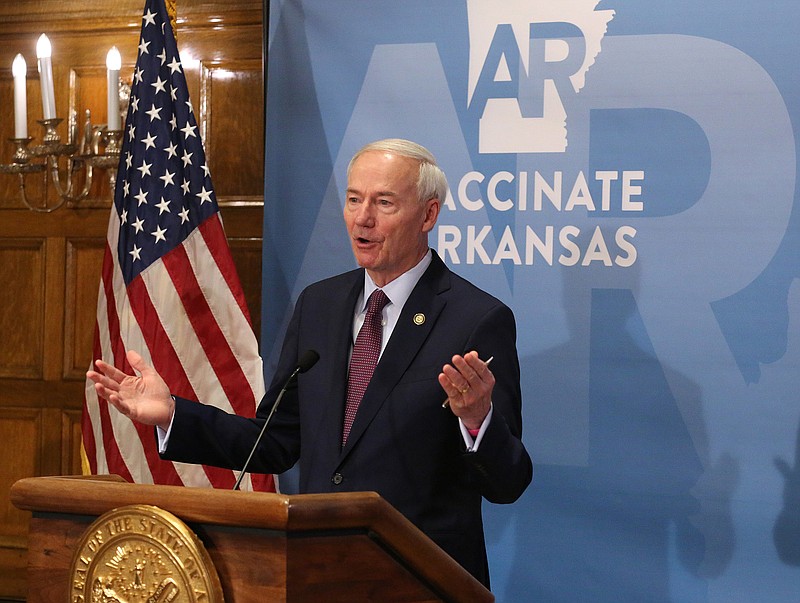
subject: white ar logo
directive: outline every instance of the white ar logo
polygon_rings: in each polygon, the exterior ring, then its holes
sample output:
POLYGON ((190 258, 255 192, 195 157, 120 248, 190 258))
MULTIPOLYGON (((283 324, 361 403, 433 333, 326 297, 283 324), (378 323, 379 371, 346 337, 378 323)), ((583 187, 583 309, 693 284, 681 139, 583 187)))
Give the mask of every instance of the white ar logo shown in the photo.
POLYGON ((479 119, 479 153, 524 153, 565 152, 567 145, 566 113, 562 100, 563 95, 579 92, 584 87, 586 73, 600 52, 601 41, 616 11, 610 10, 594 11, 600 0, 564 0, 557 2, 546 0, 510 0, 500 3, 495 0, 468 0, 468 12, 470 47, 468 105, 470 113, 479 119))

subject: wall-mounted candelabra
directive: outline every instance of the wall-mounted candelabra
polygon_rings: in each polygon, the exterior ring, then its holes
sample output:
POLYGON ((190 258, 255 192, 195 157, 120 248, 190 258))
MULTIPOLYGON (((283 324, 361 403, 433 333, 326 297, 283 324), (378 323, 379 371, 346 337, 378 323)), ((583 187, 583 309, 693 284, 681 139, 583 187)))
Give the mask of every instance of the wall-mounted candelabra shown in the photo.
POLYGON ((16 149, 11 163, 0 165, 0 172, 18 176, 20 198, 27 208, 39 212, 53 212, 66 202, 75 203, 87 197, 92 186, 93 170, 99 168, 106 172, 112 192, 114 189, 122 139, 122 112, 128 107, 129 87, 119 81, 121 58, 115 46, 110 50, 107 57, 107 94, 108 124, 92 125, 90 112, 86 110, 82 135, 78 138, 77 113, 73 110, 68 122, 69 137, 65 144, 56 130, 63 118, 56 117, 51 58, 51 44, 43 33, 37 44, 37 55, 42 93, 43 119, 37 121, 43 128, 42 143, 32 145, 33 139, 27 133, 26 64, 23 56, 19 53, 13 62, 15 119, 15 135, 10 140, 16 149), (40 198, 32 202, 26 191, 27 177, 38 175, 42 178, 43 190, 40 198), (49 191, 51 184, 59 198, 53 205, 49 200, 49 191))

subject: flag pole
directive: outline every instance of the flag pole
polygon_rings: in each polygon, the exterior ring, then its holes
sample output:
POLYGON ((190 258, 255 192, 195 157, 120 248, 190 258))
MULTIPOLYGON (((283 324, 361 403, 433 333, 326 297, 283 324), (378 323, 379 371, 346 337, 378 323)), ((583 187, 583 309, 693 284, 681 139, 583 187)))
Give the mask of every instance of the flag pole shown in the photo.
POLYGON ((166 8, 169 18, 174 37, 177 44, 177 0, 165 0, 165 4, 166 8))
MULTIPOLYGON (((270 0, 264 0, 263 4, 262 23, 262 63, 263 85, 263 98, 264 108, 263 112, 264 116, 262 134, 262 139, 266 145, 267 102, 268 80, 268 65, 269 45, 270 23, 270 0)), ((265 161, 266 159, 266 147, 265 149, 265 161)))

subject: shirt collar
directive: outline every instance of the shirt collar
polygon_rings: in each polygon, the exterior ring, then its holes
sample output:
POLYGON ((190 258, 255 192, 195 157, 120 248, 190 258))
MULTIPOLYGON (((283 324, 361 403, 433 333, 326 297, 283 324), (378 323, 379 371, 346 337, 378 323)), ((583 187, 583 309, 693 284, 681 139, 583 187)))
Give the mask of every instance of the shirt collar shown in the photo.
MULTIPOLYGON (((432 261, 432 251, 429 249, 418 264, 383 287, 382 289, 392 304, 397 308, 402 308, 416 285, 432 261)), ((364 271, 365 279, 363 293, 359 306, 359 312, 365 312, 367 301, 374 290, 378 288, 366 270, 364 271)))

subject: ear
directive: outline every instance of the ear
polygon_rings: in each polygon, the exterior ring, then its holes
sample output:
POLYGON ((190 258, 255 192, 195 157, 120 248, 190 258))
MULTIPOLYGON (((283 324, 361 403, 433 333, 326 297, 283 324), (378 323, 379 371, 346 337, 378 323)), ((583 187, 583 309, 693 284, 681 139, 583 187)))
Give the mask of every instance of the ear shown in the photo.
POLYGON ((432 230, 438 218, 440 207, 440 203, 438 198, 432 198, 425 202, 424 219, 422 226, 422 232, 427 233, 432 230))

